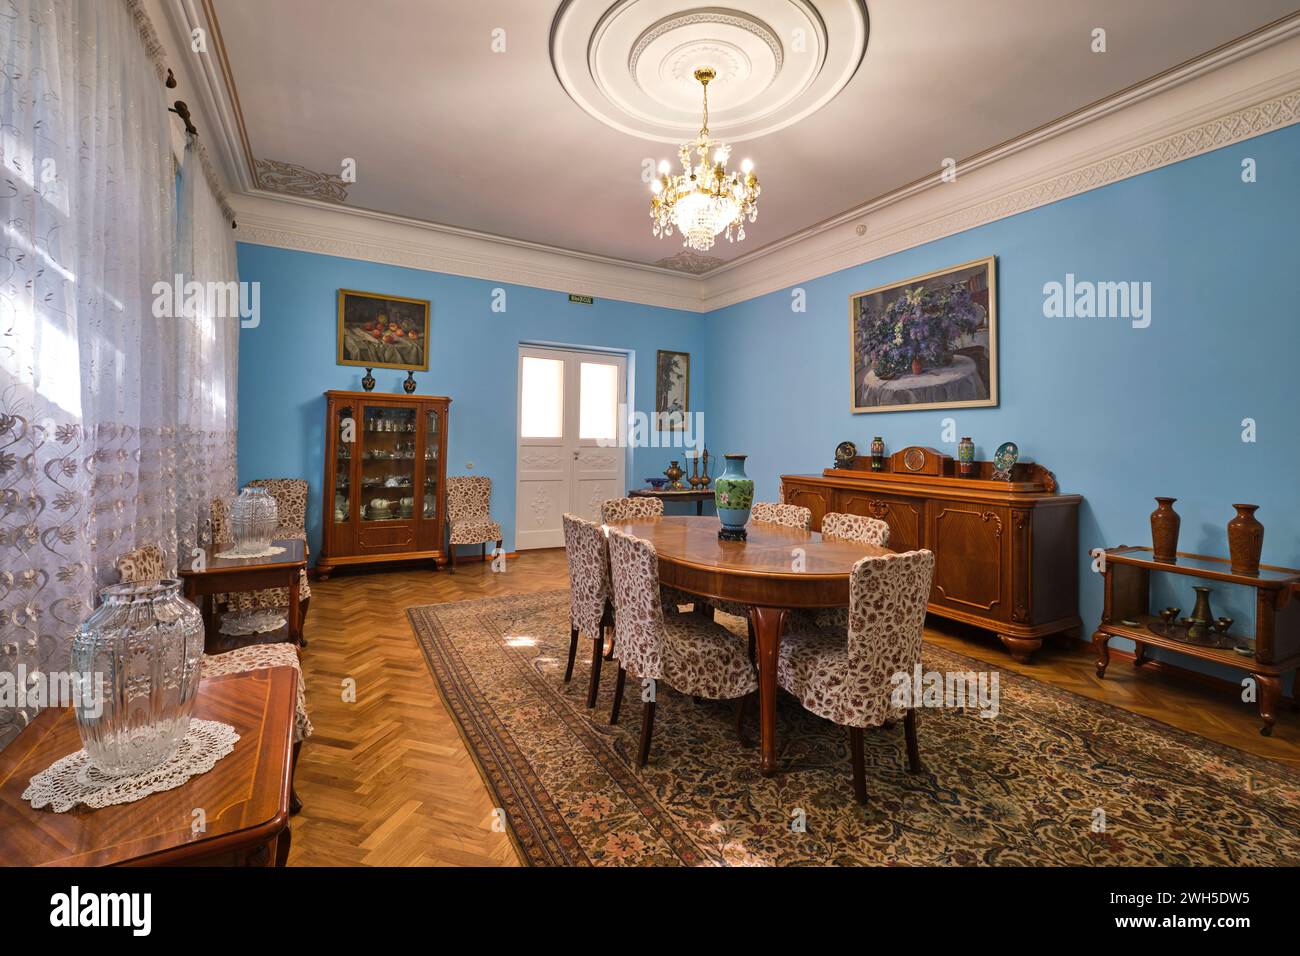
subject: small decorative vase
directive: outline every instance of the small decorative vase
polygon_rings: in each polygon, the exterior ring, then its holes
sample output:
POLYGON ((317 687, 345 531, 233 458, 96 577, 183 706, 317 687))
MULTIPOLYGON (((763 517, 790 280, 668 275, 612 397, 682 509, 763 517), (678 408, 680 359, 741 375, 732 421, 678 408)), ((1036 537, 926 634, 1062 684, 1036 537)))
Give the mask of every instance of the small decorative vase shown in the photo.
POLYGON ((1253 575, 1258 573, 1265 527, 1255 518, 1254 513, 1260 506, 1252 504, 1233 504, 1238 513, 1227 525, 1231 571, 1236 574, 1253 575))
POLYGON ((71 665, 77 681, 75 715, 82 742, 94 767, 109 777, 137 774, 171 759, 187 733, 199 683, 204 646, 204 629, 201 611, 182 596, 179 580, 166 580, 114 585, 101 590, 102 604, 83 621, 73 636, 71 665))
POLYGON ((257 554, 269 549, 273 535, 278 525, 278 508, 274 498, 264 487, 244 487, 230 506, 230 523, 236 551, 243 554, 257 554))
POLYGON ((913 375, 921 375, 923 370, 923 365, 919 357, 913 359, 911 363, 911 371, 913 375))
POLYGON ((403 384, 403 389, 406 394, 413 394, 417 388, 412 371, 408 371, 408 375, 403 384))
POLYGON ((974 443, 970 437, 963 437, 958 445, 958 453, 959 475, 964 478, 970 477, 973 472, 975 449, 974 443))
POLYGON ((669 480, 668 488, 671 490, 684 490, 681 479, 685 473, 681 467, 678 460, 672 460, 669 467, 665 470, 664 474, 669 480))
POLYGON ((724 471, 717 478, 714 484, 716 511, 722 526, 719 532, 719 538, 725 540, 743 540, 748 536, 745 527, 750 517, 753 500, 754 483, 745 473, 746 454, 726 454, 724 471))
POLYGON ((1153 549, 1153 556, 1156 561, 1172 563, 1177 560, 1177 545, 1181 518, 1171 507, 1177 499, 1169 497, 1155 497, 1158 507, 1150 515, 1153 549))
POLYGON ((1210 588, 1202 586, 1195 586, 1196 598, 1193 610, 1187 621, 1187 637, 1189 641, 1203 643, 1209 640, 1214 620, 1209 601, 1210 588))
POLYGON ((703 450, 702 459, 701 489, 707 490, 712 480, 708 472, 709 460, 709 454, 706 445, 703 450))
POLYGON ((875 436, 870 444, 871 466, 871 471, 882 471, 884 466, 885 445, 881 436, 875 436))
POLYGON ((368 367, 366 369, 366 373, 361 380, 362 387, 365 392, 370 392, 374 390, 376 383, 376 381, 372 373, 373 369, 368 367))

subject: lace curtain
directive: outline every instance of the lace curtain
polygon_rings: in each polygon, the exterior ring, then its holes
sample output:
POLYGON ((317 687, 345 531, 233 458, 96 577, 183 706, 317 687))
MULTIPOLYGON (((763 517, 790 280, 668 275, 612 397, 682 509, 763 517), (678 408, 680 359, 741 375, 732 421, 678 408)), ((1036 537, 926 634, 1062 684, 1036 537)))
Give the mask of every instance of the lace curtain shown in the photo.
MULTIPOLYGON (((208 214, 186 178, 182 192, 193 211, 187 247, 178 243, 177 194, 165 90, 145 45, 135 11, 119 0, 6 0, 0 12, 0 294, 0 670, 14 674, 68 670, 70 634, 94 604, 97 589, 113 581, 116 556, 146 541, 163 546, 171 564, 193 536, 200 501, 218 486, 223 495, 233 490, 234 334, 218 322, 155 311, 156 283, 172 283, 179 265, 206 275, 236 278, 229 229, 218 253, 208 248, 208 214)), ((0 747, 10 742, 34 712, 0 699, 0 747)))

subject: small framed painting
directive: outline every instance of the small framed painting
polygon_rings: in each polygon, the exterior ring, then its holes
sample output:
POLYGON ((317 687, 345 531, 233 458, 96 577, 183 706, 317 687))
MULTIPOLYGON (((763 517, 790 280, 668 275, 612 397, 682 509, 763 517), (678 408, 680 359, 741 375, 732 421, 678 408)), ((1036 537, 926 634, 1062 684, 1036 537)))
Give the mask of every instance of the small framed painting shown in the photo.
POLYGON ((430 301, 403 297, 340 289, 338 293, 338 351, 337 364, 381 368, 427 371, 429 366, 430 301))
POLYGON ((991 256, 851 295, 849 305, 852 412, 856 413, 991 406, 998 405, 996 258, 991 256))
POLYGON ((658 350, 656 373, 656 423, 659 430, 683 430, 686 426, 686 417, 689 411, 690 353, 658 350))

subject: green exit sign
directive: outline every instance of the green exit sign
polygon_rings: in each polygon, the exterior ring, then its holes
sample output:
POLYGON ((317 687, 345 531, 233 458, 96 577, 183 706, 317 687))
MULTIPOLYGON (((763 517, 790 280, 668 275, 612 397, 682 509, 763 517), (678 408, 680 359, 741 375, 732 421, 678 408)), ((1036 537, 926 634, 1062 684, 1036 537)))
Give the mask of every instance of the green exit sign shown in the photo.
POLYGON ((571 303, 574 303, 588 305, 593 305, 594 301, 593 297, 585 295, 569 294, 568 298, 571 303))

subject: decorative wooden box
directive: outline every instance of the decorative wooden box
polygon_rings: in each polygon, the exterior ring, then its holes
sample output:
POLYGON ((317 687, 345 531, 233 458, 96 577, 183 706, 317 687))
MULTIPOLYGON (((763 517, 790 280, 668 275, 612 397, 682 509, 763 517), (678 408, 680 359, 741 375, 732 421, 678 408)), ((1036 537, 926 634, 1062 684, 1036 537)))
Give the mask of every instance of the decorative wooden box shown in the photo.
POLYGON ((326 579, 335 567, 380 562, 445 557, 445 461, 450 397, 412 396, 346 391, 327 391, 325 472, 323 490, 323 553, 316 566, 321 577, 326 579))
POLYGON ((822 517, 831 511, 879 518, 890 525, 890 549, 902 551, 924 548, 936 553, 935 575, 928 609, 931 613, 995 631, 1016 660, 1027 661, 1048 634, 1064 632, 1078 637, 1082 629, 1078 611, 1078 519, 1079 495, 1059 494, 1053 473, 1034 463, 1016 463, 1010 481, 994 479, 992 462, 975 462, 971 478, 958 477, 956 461, 931 448, 908 447, 885 459, 883 471, 870 471, 870 457, 858 456, 850 468, 826 469, 822 475, 782 475, 782 499, 811 509, 814 529, 820 529, 822 517))

